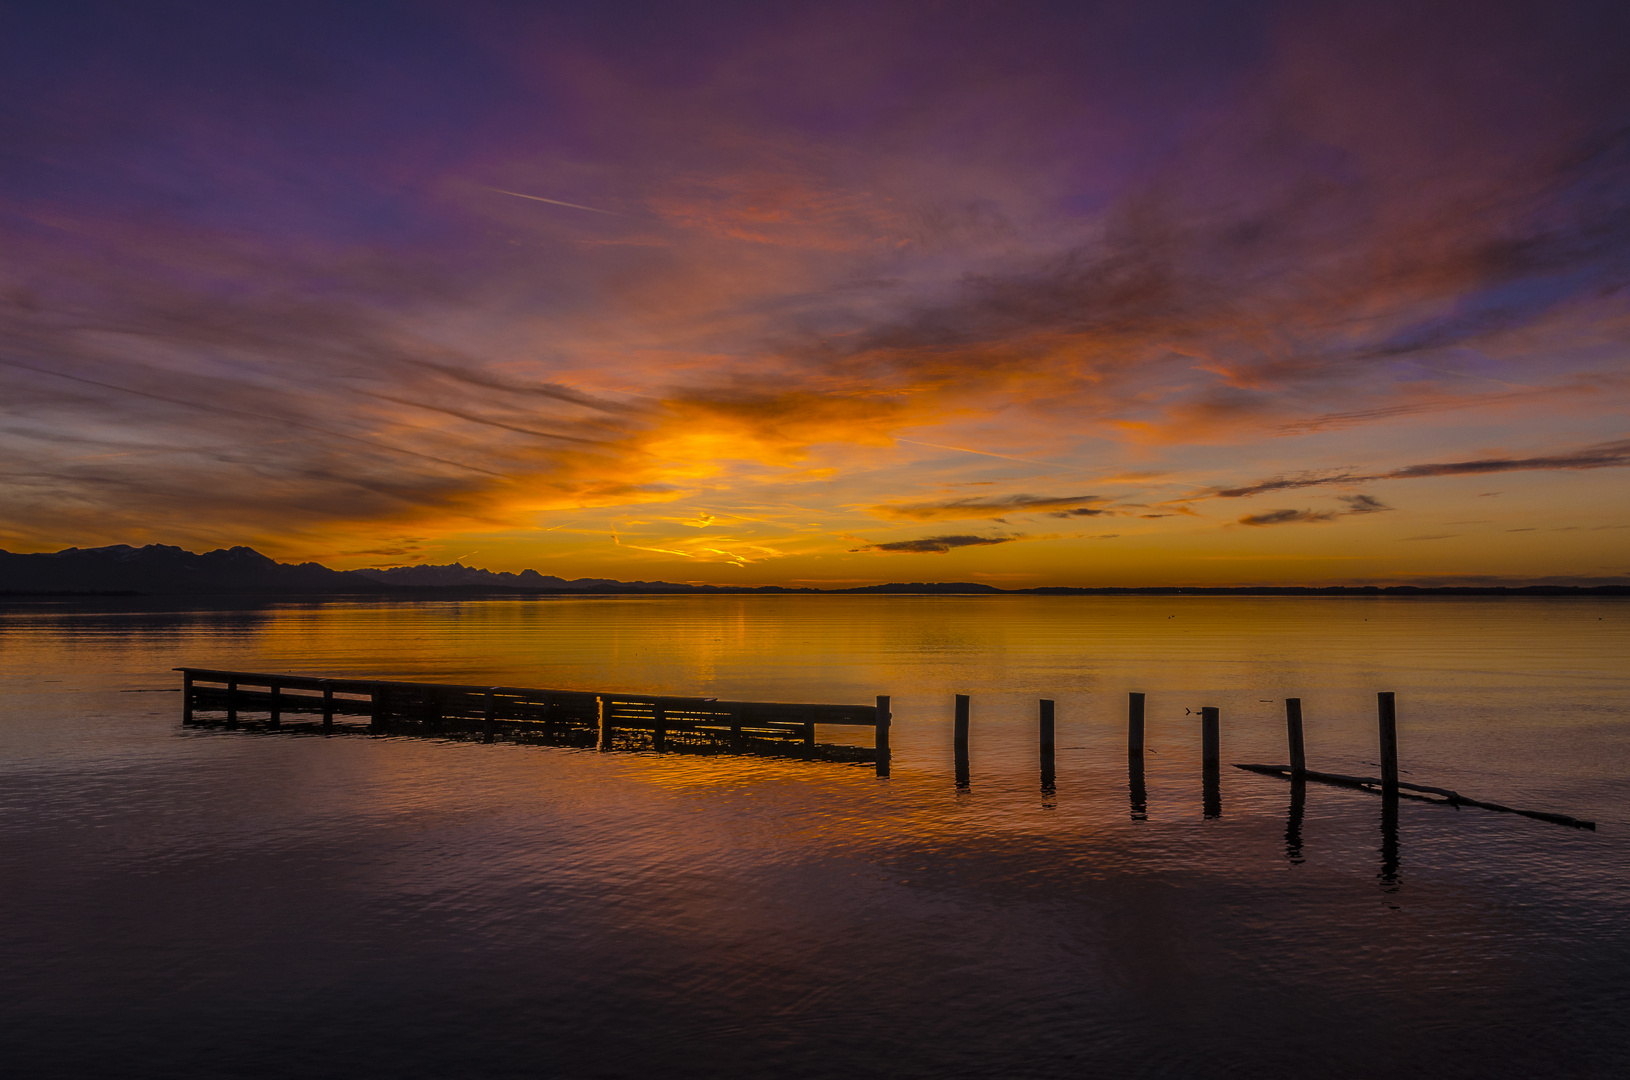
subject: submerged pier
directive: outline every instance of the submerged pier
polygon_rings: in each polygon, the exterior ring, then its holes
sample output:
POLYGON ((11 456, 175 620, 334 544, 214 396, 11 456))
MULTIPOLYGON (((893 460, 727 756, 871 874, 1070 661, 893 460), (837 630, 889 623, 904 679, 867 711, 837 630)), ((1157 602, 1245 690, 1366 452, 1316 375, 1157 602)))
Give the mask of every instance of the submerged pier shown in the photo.
POLYGON ((712 698, 475 685, 334 678, 182 667, 184 722, 238 724, 242 713, 264 714, 264 725, 280 728, 286 716, 316 717, 322 728, 332 730, 336 717, 366 719, 368 730, 375 733, 475 735, 486 741, 503 738, 586 748, 747 753, 876 764, 877 775, 889 775, 889 697, 880 695, 872 705, 731 701, 712 698), (872 747, 817 742, 819 727, 871 728, 872 747), (199 711, 220 714, 200 719, 199 711))

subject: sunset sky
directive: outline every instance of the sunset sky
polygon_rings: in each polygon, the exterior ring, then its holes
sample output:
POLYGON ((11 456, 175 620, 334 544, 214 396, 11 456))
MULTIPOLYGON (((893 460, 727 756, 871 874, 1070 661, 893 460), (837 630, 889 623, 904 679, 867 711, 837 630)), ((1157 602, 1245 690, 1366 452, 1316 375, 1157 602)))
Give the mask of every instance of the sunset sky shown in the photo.
POLYGON ((1620 3, 390 3, 52 3, 0 7, 0 548, 24 552, 116 543, 233 546, 344 568, 430 562, 626 579, 828 585, 937 580, 1029 585, 1630 582, 1630 6, 1620 3))

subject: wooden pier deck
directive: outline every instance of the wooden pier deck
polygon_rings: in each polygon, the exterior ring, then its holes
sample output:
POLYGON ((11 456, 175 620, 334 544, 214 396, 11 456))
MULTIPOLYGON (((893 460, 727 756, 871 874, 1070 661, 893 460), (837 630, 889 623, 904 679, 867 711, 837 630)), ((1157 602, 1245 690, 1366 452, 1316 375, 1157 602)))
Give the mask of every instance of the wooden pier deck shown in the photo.
POLYGON ((188 723, 240 723, 242 713, 264 714, 263 725, 279 727, 286 716, 316 717, 323 728, 332 730, 336 717, 365 718, 372 733, 478 735, 487 741, 503 738, 600 749, 754 753, 826 760, 875 763, 879 775, 889 774, 889 697, 879 696, 874 705, 754 702, 695 697, 321 677, 183 667, 183 720, 188 723), (875 738, 873 747, 816 742, 819 727, 870 727, 875 738), (200 718, 200 711, 221 715, 200 718))

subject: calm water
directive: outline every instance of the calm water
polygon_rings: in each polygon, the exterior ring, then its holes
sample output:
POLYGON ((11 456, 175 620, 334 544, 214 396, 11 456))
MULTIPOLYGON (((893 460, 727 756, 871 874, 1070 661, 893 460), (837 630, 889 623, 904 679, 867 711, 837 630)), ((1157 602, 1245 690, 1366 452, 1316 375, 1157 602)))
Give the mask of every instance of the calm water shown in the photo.
POLYGON ((120 601, 13 604, 0 617, 0 1069, 8 1076, 229 1077, 1121 1077, 1626 1076, 1630 1057, 1630 602, 1491 599, 667 597, 143 610, 120 601), (832 764, 587 752, 419 739, 181 728, 175 664, 762 699, 896 703, 894 777, 832 764), (1285 761, 1281 697, 1303 697, 1311 767, 1373 774, 1375 690, 1396 691, 1405 777, 1485 798, 1599 820, 1595 834, 1498 814, 1403 802, 1391 837, 1376 795, 1310 785, 1297 823, 1285 781, 1224 769, 1220 818, 1203 816, 1197 707, 1222 708, 1224 761, 1285 761), (1129 806, 1123 715, 1127 690, 1148 693, 1147 819, 1129 806), (1036 698, 1058 700, 1057 792, 1039 789, 1034 741, 1036 698), (959 792, 951 777, 950 700, 973 694, 972 786, 959 792))

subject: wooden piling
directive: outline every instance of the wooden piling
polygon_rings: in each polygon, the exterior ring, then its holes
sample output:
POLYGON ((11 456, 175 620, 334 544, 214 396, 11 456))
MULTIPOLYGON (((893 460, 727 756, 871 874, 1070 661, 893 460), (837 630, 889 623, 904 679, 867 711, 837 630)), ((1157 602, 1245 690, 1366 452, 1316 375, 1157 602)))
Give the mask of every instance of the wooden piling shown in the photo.
POLYGON ((333 689, 331 684, 326 678, 323 682, 323 701, 322 724, 324 730, 331 730, 333 725, 334 703, 333 689))
POLYGON ((385 688, 377 683, 370 690, 370 729, 376 732, 382 731, 387 718, 387 710, 385 702, 385 688))
POLYGON ((1395 793, 1398 789, 1398 765, 1395 699, 1394 692, 1379 692, 1378 697, 1381 778, 1383 789, 1395 793))
POLYGON ((280 727, 281 721, 280 684, 273 682, 269 684, 269 708, 268 725, 272 727, 280 727))
MULTIPOLYGON (((876 776, 885 777, 890 776, 891 756, 890 732, 892 720, 890 708, 891 698, 887 695, 877 695, 876 700, 876 723, 875 732, 876 760, 876 776)), ((812 740, 809 745, 813 746, 812 740)))
POLYGON ((666 751, 667 733, 667 711, 664 703, 658 700, 653 707, 653 749, 658 752, 666 751))
POLYGON ((483 743, 491 743, 494 739, 496 724, 496 702, 495 695, 496 687, 488 687, 484 694, 483 737, 483 743))
POLYGON ((1201 712, 1202 734, 1202 763, 1206 770, 1220 770, 1220 728, 1219 709, 1215 707, 1202 707, 1201 712))
POLYGON ((611 711, 611 704, 605 696, 601 695, 596 697, 598 713, 598 736, 597 749, 602 752, 609 752, 612 748, 612 737, 613 733, 611 711))
POLYGON ((1306 768, 1301 702, 1299 698, 1286 698, 1285 703, 1291 772, 1293 776, 1301 776, 1305 774, 1306 768))
POLYGON ((1053 787, 1055 780, 1055 701, 1042 698, 1039 702, 1039 755, 1042 787, 1053 787))
POLYGON ((189 723, 193 721, 194 701, 193 674, 187 671, 184 675, 183 696, 183 723, 189 723))
POLYGON ((235 726, 237 722, 237 689, 238 685, 236 681, 228 681, 226 691, 226 720, 229 726, 235 726))
POLYGON ((969 696, 958 694, 955 698, 954 729, 954 749, 956 780, 959 785, 968 785, 970 775, 968 753, 969 715, 969 696))
POLYGON ((1133 692, 1129 694, 1128 713, 1128 744, 1129 754, 1136 755, 1140 763, 1145 752, 1145 693, 1133 692))

